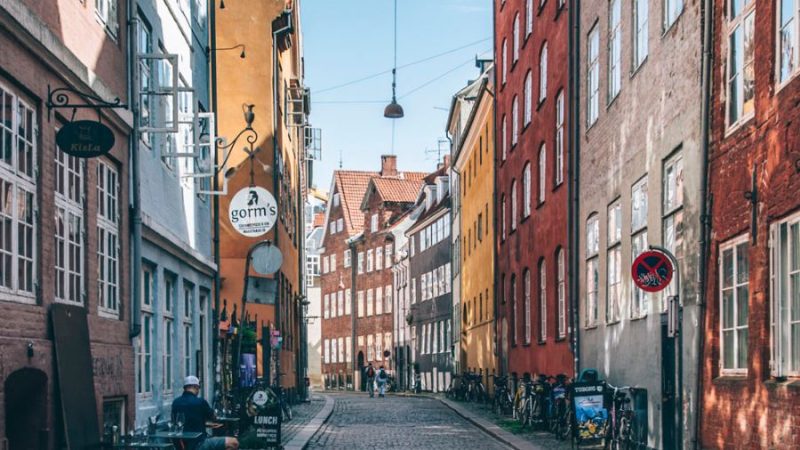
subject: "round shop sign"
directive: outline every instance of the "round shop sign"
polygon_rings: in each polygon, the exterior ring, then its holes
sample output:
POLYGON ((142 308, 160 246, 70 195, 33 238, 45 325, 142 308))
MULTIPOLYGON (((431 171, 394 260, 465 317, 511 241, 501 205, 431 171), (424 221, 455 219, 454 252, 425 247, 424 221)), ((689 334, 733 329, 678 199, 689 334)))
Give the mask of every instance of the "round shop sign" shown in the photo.
POLYGON ((258 237, 270 231, 274 225, 277 219, 278 210, 276 201, 272 194, 265 189, 260 187, 249 187, 241 190, 235 194, 229 206, 229 219, 234 228, 241 234, 248 237, 258 237))
POLYGON ((268 396, 266 392, 262 390, 259 390, 254 393, 252 398, 252 402, 259 407, 260 407, 264 406, 267 402, 268 400, 268 396))
POLYGON ((57 145, 63 152, 75 157, 84 158, 91 158, 101 156, 108 153, 113 147, 115 142, 115 138, 113 132, 106 126, 99 122, 88 120, 79 120, 64 124, 59 130, 56 135, 56 141, 57 145))

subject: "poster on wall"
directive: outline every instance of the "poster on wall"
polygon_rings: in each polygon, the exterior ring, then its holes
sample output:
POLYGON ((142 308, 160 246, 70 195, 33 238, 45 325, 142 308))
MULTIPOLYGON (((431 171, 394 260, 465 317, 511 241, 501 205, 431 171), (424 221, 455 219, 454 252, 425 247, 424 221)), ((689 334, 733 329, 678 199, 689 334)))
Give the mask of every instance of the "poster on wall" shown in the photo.
POLYGON ((573 396, 576 425, 576 433, 579 440, 599 439, 605 436, 606 423, 608 419, 608 412, 604 405, 604 384, 600 383, 573 383, 573 396))
POLYGON ((251 186, 237 192, 232 199, 229 206, 229 219, 232 226, 241 234, 247 237, 257 237, 265 234, 272 229, 277 220, 278 212, 277 204, 273 195, 263 187, 251 186))

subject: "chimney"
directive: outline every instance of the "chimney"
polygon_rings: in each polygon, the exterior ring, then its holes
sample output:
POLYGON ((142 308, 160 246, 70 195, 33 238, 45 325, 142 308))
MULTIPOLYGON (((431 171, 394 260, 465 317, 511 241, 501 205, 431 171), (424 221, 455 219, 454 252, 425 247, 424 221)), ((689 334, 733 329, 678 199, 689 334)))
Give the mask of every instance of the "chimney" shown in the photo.
POLYGON ((380 175, 383 177, 393 177, 398 175, 397 168, 396 155, 381 155, 381 171, 380 175))

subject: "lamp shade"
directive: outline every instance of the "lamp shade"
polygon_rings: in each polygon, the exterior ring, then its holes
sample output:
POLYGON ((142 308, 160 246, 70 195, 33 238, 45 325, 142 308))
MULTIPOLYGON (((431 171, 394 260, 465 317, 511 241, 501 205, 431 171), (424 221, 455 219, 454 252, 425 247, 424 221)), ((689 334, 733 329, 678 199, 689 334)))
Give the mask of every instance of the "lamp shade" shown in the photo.
POLYGON ((395 98, 393 98, 390 104, 385 107, 384 113, 384 117, 394 119, 400 118, 404 117, 404 112, 402 106, 397 103, 395 98))

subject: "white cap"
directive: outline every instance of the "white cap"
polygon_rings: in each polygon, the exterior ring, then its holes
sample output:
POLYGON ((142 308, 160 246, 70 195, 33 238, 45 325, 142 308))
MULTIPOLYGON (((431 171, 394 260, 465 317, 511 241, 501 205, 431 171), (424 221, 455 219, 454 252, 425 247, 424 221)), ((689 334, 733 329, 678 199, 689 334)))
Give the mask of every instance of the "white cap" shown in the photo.
POLYGON ((200 384, 200 380, 195 376, 192 375, 185 377, 183 385, 186 386, 199 386, 200 384))

